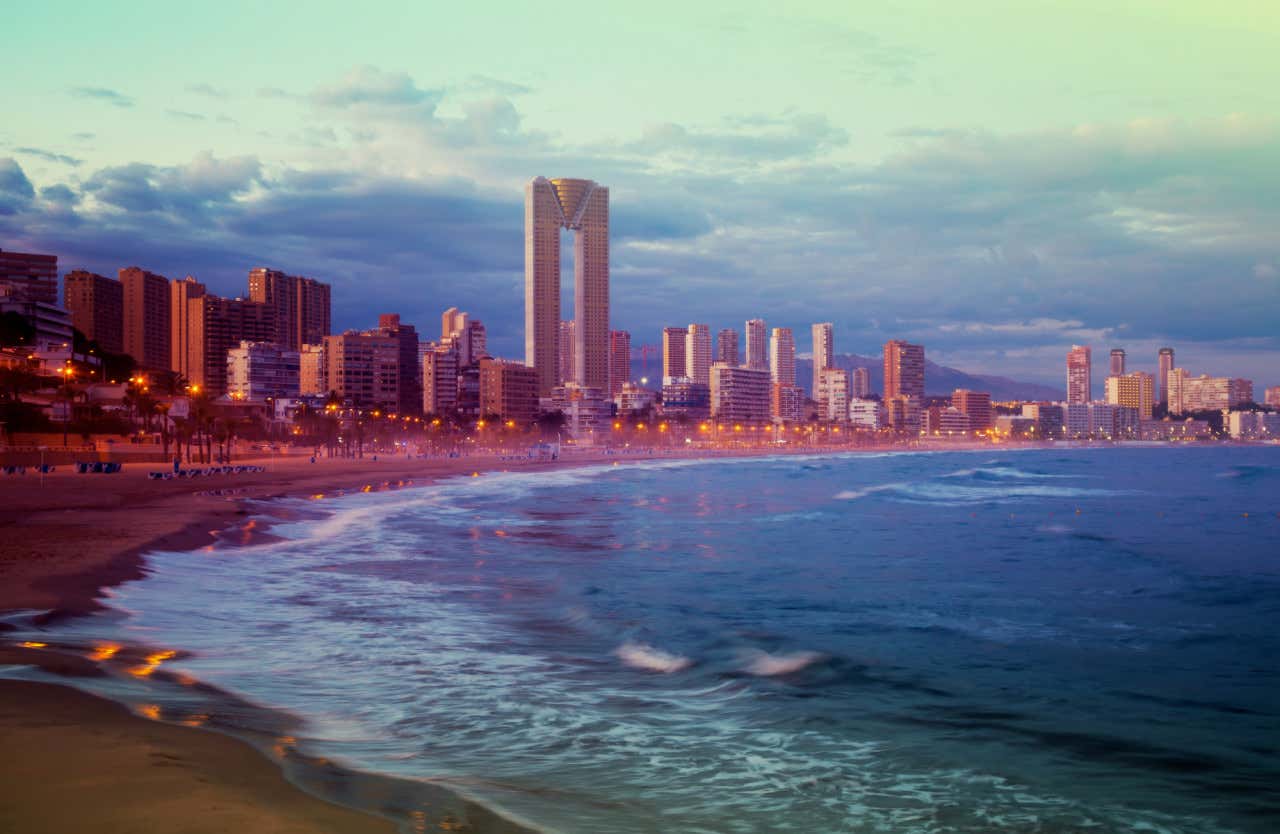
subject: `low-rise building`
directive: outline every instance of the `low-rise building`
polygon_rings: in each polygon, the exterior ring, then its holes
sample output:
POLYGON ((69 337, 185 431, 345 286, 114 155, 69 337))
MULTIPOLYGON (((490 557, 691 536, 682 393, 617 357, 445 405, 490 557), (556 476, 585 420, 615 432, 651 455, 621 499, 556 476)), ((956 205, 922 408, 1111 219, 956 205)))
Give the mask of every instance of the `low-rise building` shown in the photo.
POLYGON ((711 390, 711 413, 717 420, 736 423, 766 423, 770 421, 770 405, 771 381, 770 372, 723 363, 715 363, 710 368, 711 390))
POLYGON ((573 382, 568 382, 553 389, 552 395, 546 403, 545 410, 560 411, 565 417, 565 428, 578 442, 586 442, 595 439, 598 432, 608 432, 611 420, 611 404, 601 389, 583 386, 573 382))
POLYGON ((884 427, 886 420, 883 406, 878 400, 862 398, 855 398, 850 400, 849 409, 849 422, 856 427, 877 430, 884 427))
POLYGON ((513 421, 520 426, 526 426, 533 422, 538 410, 538 377, 536 369, 519 362, 486 357, 480 360, 479 367, 480 408, 481 416, 495 414, 505 421, 513 421))
POLYGON ((793 423, 802 421, 805 401, 803 389, 795 385, 779 382, 772 382, 770 392, 770 413, 773 420, 778 423, 793 423))
POLYGON ((702 420, 710 417, 711 405, 711 395, 710 386, 697 383, 686 377, 670 377, 665 381, 662 391, 663 398, 662 409, 663 414, 670 417, 682 417, 692 420, 702 420))
MULTIPOLYGON (((1021 409, 1022 416, 1036 420, 1038 436, 1044 439, 1056 439, 1064 436, 1065 430, 1064 406, 1060 404, 1044 403, 1023 403, 1021 409)), ((1087 433, 1087 409, 1084 409, 1083 431, 1087 433)))

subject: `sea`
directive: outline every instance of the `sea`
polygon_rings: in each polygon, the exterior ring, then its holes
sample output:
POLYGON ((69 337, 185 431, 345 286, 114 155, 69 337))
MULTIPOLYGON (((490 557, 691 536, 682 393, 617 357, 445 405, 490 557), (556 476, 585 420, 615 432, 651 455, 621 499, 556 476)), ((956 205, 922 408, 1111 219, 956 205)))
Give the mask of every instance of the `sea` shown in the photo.
POLYGON ((115 588, 106 613, 31 629, 28 636, 110 656, 115 646, 155 650, 126 674, 75 681, 164 720, 191 716, 191 681, 301 719, 287 741, 320 760, 450 791, 530 830, 581 834, 789 832, 1280 832, 1280 448, 1214 446, 903 452, 639 462, 458 478, 409 489, 290 499, 257 505, 241 544, 149 556, 150 577, 115 588))

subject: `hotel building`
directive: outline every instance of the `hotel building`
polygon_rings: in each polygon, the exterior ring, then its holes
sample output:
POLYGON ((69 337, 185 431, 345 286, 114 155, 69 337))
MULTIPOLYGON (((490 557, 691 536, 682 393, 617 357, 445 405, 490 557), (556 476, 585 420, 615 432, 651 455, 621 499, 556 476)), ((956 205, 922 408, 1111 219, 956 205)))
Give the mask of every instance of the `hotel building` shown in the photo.
POLYGON ((739 350, 739 333, 735 330, 730 328, 720 329, 717 335, 715 361, 721 363, 736 366, 741 364, 739 350))
POLYGON ((227 392, 228 351, 244 342, 276 342, 276 319, 271 309, 266 305, 242 299, 227 299, 207 294, 187 301, 187 309, 186 376, 191 383, 200 386, 212 396, 217 397, 227 392))
POLYGON ((420 414, 423 397, 421 386, 419 355, 419 339, 415 328, 411 325, 402 323, 398 314, 380 314, 379 319, 378 333, 395 340, 398 346, 399 360, 399 384, 400 392, 399 401, 396 411, 400 414, 420 414))
POLYGON ((989 393, 973 391, 966 389, 956 389, 951 396, 952 405, 967 416, 969 429, 973 431, 982 431, 992 427, 992 417, 991 398, 989 393))
POLYGON ((317 344, 331 332, 331 289, 329 285, 309 278, 288 275, 278 270, 260 267, 249 271, 249 300, 266 306, 272 311, 278 343, 296 351, 304 344, 317 344))
POLYGON ((676 377, 665 380, 662 390, 663 401, 662 406, 663 414, 675 417, 683 416, 691 420, 703 420, 711 414, 711 397, 710 386, 692 382, 684 377, 676 377))
POLYGON ((1264 396, 1264 404, 1271 407, 1280 408, 1280 386, 1273 386, 1265 389, 1264 396))
POLYGON ((782 383, 772 382, 770 393, 770 414, 775 422, 784 423, 793 423, 800 422, 805 418, 803 413, 805 402, 804 390, 798 386, 782 383))
POLYGON ((851 374, 851 397, 858 398, 866 398, 871 392, 869 369, 865 367, 854 368, 851 374))
POLYGON ((849 406, 849 422, 859 428, 878 429, 884 426, 886 422, 885 408, 878 400, 859 398, 851 398, 849 406))
POLYGON ((820 421, 831 422, 843 422, 847 420, 850 398, 850 387, 849 374, 847 370, 828 367, 818 370, 815 388, 815 398, 818 407, 817 416, 820 421))
POLYGON ((449 345, 428 345, 422 356, 423 401, 422 408, 424 413, 437 416, 452 413, 458 406, 458 386, 459 366, 458 351, 449 345))
POLYGON ((715 363, 710 370, 711 408, 712 416, 717 420, 736 423, 767 423, 771 417, 770 398, 771 390, 770 375, 768 371, 748 368, 722 363, 715 363))
POLYGON ((819 399, 818 394, 821 371, 832 367, 833 359, 833 323, 816 323, 812 325, 813 365, 813 383, 812 388, 815 400, 819 399))
POLYGON ((1150 374, 1138 371, 1131 374, 1108 376, 1105 382, 1105 395, 1107 403, 1124 406, 1136 409, 1141 419, 1148 420, 1152 418, 1155 398, 1155 390, 1154 377, 1150 374))
POLYGON ((610 360, 609 389, 610 399, 618 396, 624 385, 631 381, 631 337, 629 331, 613 330, 610 334, 609 352, 610 360))
POLYGON ((662 342, 663 358, 663 382, 673 379, 688 378, 687 353, 687 328, 673 327, 668 327, 663 330, 662 342))
POLYGON ((330 390, 327 381, 327 364, 325 358, 324 343, 303 345, 299 353, 299 393, 304 396, 313 395, 326 395, 330 390))
POLYGON ((1169 374, 1175 367, 1175 356, 1173 347, 1161 347, 1158 352, 1158 362, 1157 381, 1159 400, 1160 404, 1169 405, 1169 374))
POLYGON ((192 376, 189 360, 191 300, 204 297, 207 291, 206 286, 189 275, 185 279, 172 281, 169 285, 170 309, 170 369, 181 376, 191 380, 192 376))
POLYGON ((525 362, 537 372, 539 395, 548 395, 554 387, 559 363, 560 282, 561 268, 560 238, 562 229, 574 230, 574 301, 575 339, 574 380, 583 386, 607 390, 609 369, 608 344, 609 322, 609 190, 590 180, 537 177, 526 185, 525 214, 525 362))
POLYGON ((342 334, 325 336, 323 341, 328 386, 349 406, 360 409, 378 409, 393 412, 398 408, 400 397, 399 374, 399 345, 396 339, 378 333, 348 330, 342 334))

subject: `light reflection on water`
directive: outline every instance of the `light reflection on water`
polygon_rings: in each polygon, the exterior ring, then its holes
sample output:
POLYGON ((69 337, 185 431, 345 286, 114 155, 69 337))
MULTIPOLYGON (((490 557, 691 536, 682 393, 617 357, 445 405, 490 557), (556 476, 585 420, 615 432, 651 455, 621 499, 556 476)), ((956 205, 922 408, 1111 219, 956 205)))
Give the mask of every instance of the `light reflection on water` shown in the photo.
POLYGON ((330 517, 273 525, 281 541, 201 555, 160 554, 151 579, 122 588, 116 599, 131 614, 65 625, 96 654, 125 643, 177 646, 193 656, 159 648, 130 667, 139 678, 204 680, 309 719, 287 744, 368 769, 436 781, 556 830, 589 832, 688 831, 1272 831, 1280 818, 1275 751, 1280 733, 1274 618, 1280 611, 1280 472, 1267 449, 1160 450, 854 456, 829 460, 779 459, 709 465, 668 464, 463 479, 427 489, 337 498, 330 517), (1240 472, 1230 479, 1188 478, 1188 473, 1240 472))

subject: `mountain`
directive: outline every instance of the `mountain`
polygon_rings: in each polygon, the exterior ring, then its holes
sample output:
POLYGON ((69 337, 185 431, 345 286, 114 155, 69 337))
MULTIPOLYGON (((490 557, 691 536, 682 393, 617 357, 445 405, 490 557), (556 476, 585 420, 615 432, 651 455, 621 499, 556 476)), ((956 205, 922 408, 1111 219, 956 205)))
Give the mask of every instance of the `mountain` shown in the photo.
MULTIPOLYGON (((1049 386, 991 375, 970 374, 958 369, 939 365, 926 359, 925 380, 926 394, 930 396, 948 396, 957 388, 989 392, 994 400, 1042 400, 1061 401, 1065 391, 1049 386)), ((872 392, 880 393, 883 389, 883 359, 878 357, 867 357, 854 354, 836 354, 834 358, 835 367, 851 370, 858 367, 866 367, 869 371, 872 392)), ((797 384, 812 397, 812 359, 797 359, 797 384)), ((661 356, 650 358, 648 372, 651 388, 656 388, 661 372, 661 356)), ((633 379, 638 381, 645 373, 641 360, 633 359, 631 365, 633 379)))

